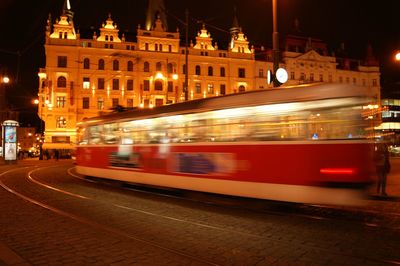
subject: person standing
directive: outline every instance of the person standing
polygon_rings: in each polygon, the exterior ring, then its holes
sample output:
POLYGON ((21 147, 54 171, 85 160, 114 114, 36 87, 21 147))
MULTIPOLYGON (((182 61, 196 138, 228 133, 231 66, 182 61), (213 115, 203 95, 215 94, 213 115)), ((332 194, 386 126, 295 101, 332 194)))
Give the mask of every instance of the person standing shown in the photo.
POLYGON ((390 165, 389 157, 389 153, 387 145, 383 143, 379 143, 375 148, 375 157, 376 171, 378 178, 377 189, 377 193, 383 196, 387 196, 386 190, 387 176, 390 171, 391 166, 390 165))

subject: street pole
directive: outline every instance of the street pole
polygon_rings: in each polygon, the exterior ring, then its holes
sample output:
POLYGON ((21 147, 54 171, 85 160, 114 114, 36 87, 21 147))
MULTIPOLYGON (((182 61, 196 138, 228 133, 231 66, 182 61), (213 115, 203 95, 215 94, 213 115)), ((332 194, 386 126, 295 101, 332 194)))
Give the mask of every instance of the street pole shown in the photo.
POLYGON ((186 7, 185 14, 186 24, 185 49, 185 76, 184 93, 185 101, 188 101, 188 43, 189 25, 189 12, 187 8, 186 7))
POLYGON ((273 55, 272 53, 273 59, 273 74, 275 78, 273 79, 273 83, 274 87, 278 87, 280 85, 279 84, 276 78, 276 72, 279 67, 279 38, 277 22, 277 0, 272 0, 273 16, 273 55))

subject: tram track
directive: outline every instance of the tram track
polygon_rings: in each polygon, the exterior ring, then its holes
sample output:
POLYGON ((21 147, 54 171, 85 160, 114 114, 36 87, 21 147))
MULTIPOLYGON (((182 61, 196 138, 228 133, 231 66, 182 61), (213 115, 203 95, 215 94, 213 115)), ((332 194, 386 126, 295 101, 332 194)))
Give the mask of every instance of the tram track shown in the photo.
MULTIPOLYGON (((51 212, 71 219, 88 226, 91 228, 95 228, 98 230, 104 231, 126 238, 139 242, 143 244, 151 246, 197 262, 203 263, 207 265, 219 265, 219 264, 182 252, 178 250, 163 246, 151 241, 128 234, 122 231, 103 224, 98 223, 80 216, 62 210, 41 202, 14 190, 6 185, 0 180, 0 186, 7 191, 24 200, 40 207, 46 209, 51 212)), ((33 182, 41 186, 66 195, 83 199, 90 199, 90 198, 63 190, 49 185, 32 178, 31 174, 35 171, 42 169, 43 168, 37 168, 39 169, 31 170, 28 174, 28 179, 33 182)), ((21 170, 21 168, 14 170, 9 170, 5 172, 0 174, 0 177, 6 174, 17 170, 21 170)))
MULTIPOLYGON (((103 224, 55 207, 17 191, 9 187, 0 180, 0 186, 9 192, 31 203, 41 207, 56 214, 72 219, 82 224, 101 231, 104 231, 160 249, 186 258, 197 262, 209 265, 218 265, 218 263, 197 257, 177 249, 173 249, 169 247, 158 244, 156 242, 147 240, 125 232, 105 224, 103 224)), ((194 226, 220 231, 231 234, 240 235, 257 239, 263 239, 265 236, 244 232, 240 232, 233 230, 200 222, 194 222, 189 220, 160 214, 142 209, 134 208, 121 204, 109 203, 102 200, 101 204, 110 204, 114 207, 133 212, 184 224, 194 226)), ((68 197, 73 197, 80 200, 99 201, 89 196, 69 191, 58 187, 54 186, 39 179, 35 174, 39 171, 44 170, 55 166, 38 167, 33 165, 34 169, 30 169, 26 176, 27 180, 45 189, 60 193, 68 197)), ((373 258, 359 257, 345 252, 337 253, 322 247, 317 247, 318 250, 339 256, 345 256, 351 258, 365 259, 377 263, 381 263, 399 265, 400 263, 396 261, 380 260, 373 258)), ((286 214, 282 212, 272 211, 263 211, 264 214, 276 215, 280 216, 285 215, 290 217, 294 215, 298 217, 316 220, 326 220, 331 219, 320 216, 309 215, 286 214)), ((72 167, 67 170, 68 175, 89 182, 96 182, 92 180, 88 180, 72 173, 72 167)), ((30 166, 13 170, 12 169, 0 174, 1 177, 15 171, 30 168, 30 166)), ((286 244, 285 240, 273 240, 282 244, 286 244)), ((147 191, 144 192, 139 190, 139 192, 153 194, 155 193, 147 191)), ((159 192, 156 196, 160 196, 159 192)))

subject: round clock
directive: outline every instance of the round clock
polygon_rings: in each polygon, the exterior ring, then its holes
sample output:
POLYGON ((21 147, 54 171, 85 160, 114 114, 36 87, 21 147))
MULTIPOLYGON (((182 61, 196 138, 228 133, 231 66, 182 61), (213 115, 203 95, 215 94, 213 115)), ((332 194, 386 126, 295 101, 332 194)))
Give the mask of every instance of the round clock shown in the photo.
POLYGON ((279 82, 283 84, 283 83, 287 82, 288 78, 288 74, 286 70, 282 68, 278 68, 275 74, 276 78, 279 82))

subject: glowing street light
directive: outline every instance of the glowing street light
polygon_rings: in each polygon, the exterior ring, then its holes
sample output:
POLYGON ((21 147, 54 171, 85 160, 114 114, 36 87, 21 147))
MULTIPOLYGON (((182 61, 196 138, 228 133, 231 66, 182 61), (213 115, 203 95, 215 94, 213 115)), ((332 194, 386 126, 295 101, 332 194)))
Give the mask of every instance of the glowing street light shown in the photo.
POLYGON ((2 81, 3 83, 7 84, 11 81, 10 80, 8 76, 4 76, 2 79, 2 81))
POLYGON ((397 51, 396 55, 395 53, 395 59, 396 61, 400 61, 400 51, 397 51))

